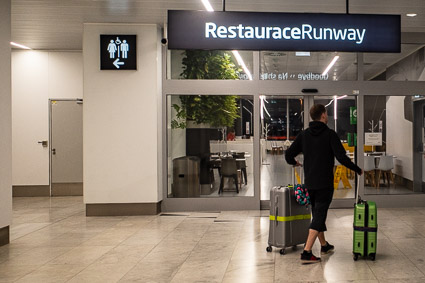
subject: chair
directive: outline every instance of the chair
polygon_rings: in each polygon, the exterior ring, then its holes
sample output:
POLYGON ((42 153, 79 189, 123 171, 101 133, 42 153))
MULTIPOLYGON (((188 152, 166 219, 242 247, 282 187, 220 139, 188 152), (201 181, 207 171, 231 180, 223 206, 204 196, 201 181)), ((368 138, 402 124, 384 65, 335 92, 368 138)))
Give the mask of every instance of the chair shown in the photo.
POLYGON ((245 185, 247 185, 247 172, 246 168, 247 168, 245 157, 245 152, 237 152, 233 154, 233 157, 236 159, 240 159, 236 161, 237 167, 237 169, 241 171, 241 183, 242 181, 242 175, 243 173, 243 178, 245 182, 245 185))
POLYGON ((364 168, 363 168, 365 175, 366 180, 369 180, 369 184, 374 187, 376 187, 375 182, 375 168, 376 170, 375 164, 375 160, 374 156, 364 156, 364 168))
POLYGON ((364 145, 364 152, 373 152, 373 146, 368 145, 364 145))
POLYGON ((380 179, 382 174, 384 183, 385 185, 385 178, 387 179, 388 183, 389 186, 390 184, 390 179, 394 184, 394 177, 391 170, 394 168, 394 160, 392 155, 388 155, 384 156, 380 156, 379 161, 378 168, 377 166, 378 174, 378 189, 379 187, 380 179))
POLYGON ((236 192, 239 193, 238 182, 238 171, 236 163, 236 159, 232 158, 223 158, 221 161, 221 174, 220 183, 219 194, 223 192, 224 180, 225 176, 227 178, 233 178, 236 188, 236 192))

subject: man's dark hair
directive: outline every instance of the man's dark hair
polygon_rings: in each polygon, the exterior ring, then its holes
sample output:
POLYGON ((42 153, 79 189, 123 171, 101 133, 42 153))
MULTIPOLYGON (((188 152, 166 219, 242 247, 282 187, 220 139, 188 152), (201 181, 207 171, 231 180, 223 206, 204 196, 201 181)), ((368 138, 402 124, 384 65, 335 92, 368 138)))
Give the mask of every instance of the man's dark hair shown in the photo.
POLYGON ((312 119, 312 120, 316 121, 320 120, 322 114, 326 112, 326 109, 324 105, 320 104, 314 104, 310 109, 310 116, 312 119))

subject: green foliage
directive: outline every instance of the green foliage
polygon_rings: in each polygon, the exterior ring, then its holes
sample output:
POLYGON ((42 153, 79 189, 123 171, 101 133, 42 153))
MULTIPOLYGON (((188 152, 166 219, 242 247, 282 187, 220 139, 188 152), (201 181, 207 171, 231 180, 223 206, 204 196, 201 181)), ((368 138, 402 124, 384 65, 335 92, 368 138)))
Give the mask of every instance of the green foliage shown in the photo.
POLYGON ((185 56, 182 61, 183 65, 183 71, 181 75, 184 79, 230 79, 237 80, 240 70, 231 60, 231 56, 227 53, 223 51, 213 50, 214 51, 196 50, 186 50, 184 53, 185 56))
MULTIPOLYGON (((180 96, 181 106, 174 104, 173 107, 176 111, 176 117, 171 123, 172 128, 186 128, 186 120, 192 120, 198 124, 207 123, 214 127, 233 126, 234 120, 239 117, 238 112, 237 103, 236 103, 238 96, 206 95, 188 95, 186 96, 180 96)), ((186 50, 184 53, 182 78, 187 79, 238 79, 240 69, 232 62, 231 57, 227 52, 220 51, 186 50)))

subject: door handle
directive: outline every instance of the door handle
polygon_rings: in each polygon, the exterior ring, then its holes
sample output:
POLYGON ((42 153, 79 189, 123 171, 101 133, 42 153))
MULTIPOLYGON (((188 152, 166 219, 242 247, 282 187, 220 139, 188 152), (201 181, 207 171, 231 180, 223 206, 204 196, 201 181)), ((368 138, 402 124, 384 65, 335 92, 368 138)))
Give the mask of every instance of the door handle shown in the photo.
POLYGON ((56 155, 56 149, 54 147, 52 150, 52 155, 56 155))
POLYGON ((48 145, 48 141, 46 140, 42 140, 44 141, 38 141, 38 144, 40 144, 44 147, 47 147, 48 145))

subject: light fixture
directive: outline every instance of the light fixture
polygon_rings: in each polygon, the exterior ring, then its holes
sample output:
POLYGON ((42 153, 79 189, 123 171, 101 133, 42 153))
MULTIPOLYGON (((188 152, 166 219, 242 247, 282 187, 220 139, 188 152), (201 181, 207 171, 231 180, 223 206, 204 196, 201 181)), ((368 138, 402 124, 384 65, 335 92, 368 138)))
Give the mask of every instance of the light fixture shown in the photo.
MULTIPOLYGON (((334 96, 334 120, 337 120, 337 96, 334 96)), ((336 131, 336 126, 335 129, 336 131)))
POLYGON ((262 121, 264 118, 264 112, 262 111, 265 111, 267 115, 268 115, 270 119, 271 117, 271 116, 266 107, 265 106, 264 102, 268 103, 268 101, 267 101, 265 96, 264 95, 260 95, 260 110, 261 108, 260 116, 262 121))
POLYGON ((336 62, 339 58, 339 56, 335 56, 333 59, 322 74, 322 76, 325 76, 332 67, 336 62))
POLYGON ((405 15, 409 17, 414 17, 418 15, 415 13, 409 13, 405 15))
POLYGON ((310 52, 296 52, 295 55, 301 57, 306 57, 310 56, 310 52))
POLYGON ((10 42, 11 45, 17 47, 24 49, 30 50, 32 48, 19 44, 14 42, 10 42))
POLYGON ((215 11, 214 10, 208 0, 202 0, 202 2, 207 11, 211 12, 215 11))
POLYGON ((348 96, 346 95, 342 95, 344 96, 339 96, 341 97, 334 96, 334 100, 333 98, 326 106, 325 104, 325 108, 326 108, 331 105, 334 101, 335 99, 335 101, 339 99, 342 99, 348 96))
POLYGON ((264 96, 262 95, 260 95, 260 106, 261 110, 260 115, 261 120, 265 119, 264 118, 264 114, 263 110, 265 106, 264 105, 264 96))
POLYGON ((236 59, 238 63, 242 68, 247 76, 248 76, 249 80, 253 80, 252 76, 245 63, 237 50, 233 50, 232 52, 236 59))

